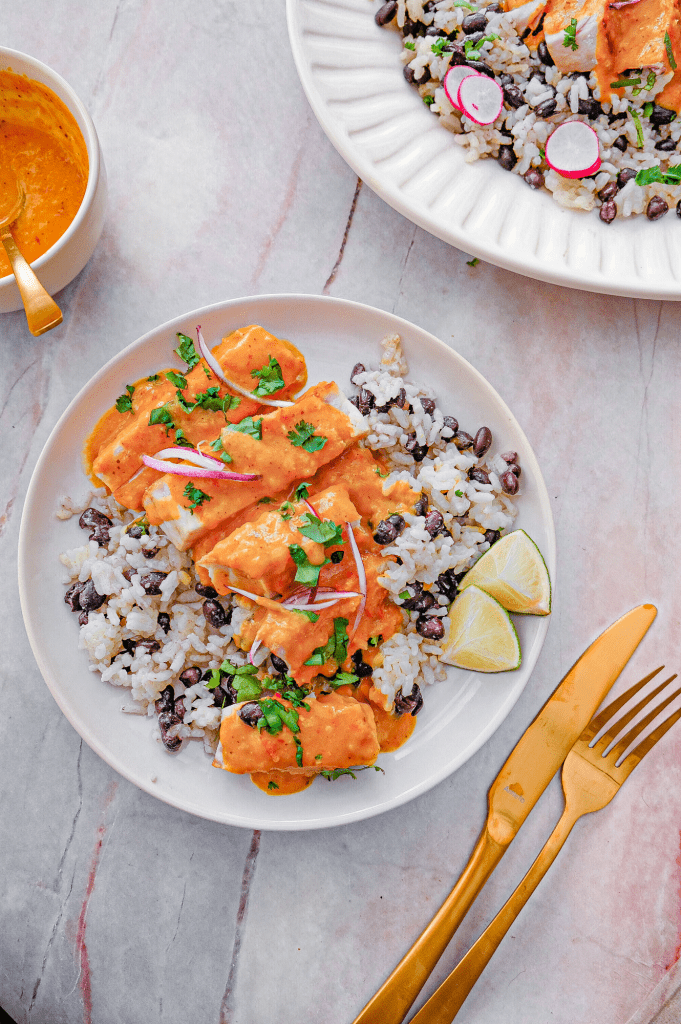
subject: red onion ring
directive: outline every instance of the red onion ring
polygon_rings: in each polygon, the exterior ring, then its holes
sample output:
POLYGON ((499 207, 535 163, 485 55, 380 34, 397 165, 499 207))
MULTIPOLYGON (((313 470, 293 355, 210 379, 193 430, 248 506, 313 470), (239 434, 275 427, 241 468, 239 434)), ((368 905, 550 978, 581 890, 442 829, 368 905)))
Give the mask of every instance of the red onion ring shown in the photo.
POLYGON ((290 407, 296 403, 285 400, 276 400, 254 394, 250 392, 226 377, 220 365, 211 352, 203 337, 200 325, 197 330, 198 347, 201 355, 215 375, 225 384, 231 389, 235 391, 239 394, 263 405, 268 405, 276 407, 290 407))
POLYGON ((247 482, 260 479, 260 475, 252 474, 241 474, 215 469, 210 469, 199 467, 189 466, 157 459, 143 453, 142 460, 145 465, 162 473, 183 476, 189 478, 228 480, 240 482, 247 482))
POLYGON ((357 543, 350 523, 346 522, 347 531, 358 575, 359 587, 361 594, 361 600, 356 615, 350 639, 356 632, 362 618, 366 604, 367 596, 367 587, 366 574, 357 543))

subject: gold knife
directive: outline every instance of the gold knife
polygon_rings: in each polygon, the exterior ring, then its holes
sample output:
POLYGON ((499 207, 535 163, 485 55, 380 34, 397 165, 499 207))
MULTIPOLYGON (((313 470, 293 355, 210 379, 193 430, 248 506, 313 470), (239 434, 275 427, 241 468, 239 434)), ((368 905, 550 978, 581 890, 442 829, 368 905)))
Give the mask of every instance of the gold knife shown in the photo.
POLYGON ((468 910, 530 812, 646 633, 657 613, 654 605, 644 604, 633 609, 606 629, 590 646, 568 672, 514 748, 489 791, 487 821, 464 871, 440 909, 382 986, 352 1024, 400 1024, 437 963, 468 910))

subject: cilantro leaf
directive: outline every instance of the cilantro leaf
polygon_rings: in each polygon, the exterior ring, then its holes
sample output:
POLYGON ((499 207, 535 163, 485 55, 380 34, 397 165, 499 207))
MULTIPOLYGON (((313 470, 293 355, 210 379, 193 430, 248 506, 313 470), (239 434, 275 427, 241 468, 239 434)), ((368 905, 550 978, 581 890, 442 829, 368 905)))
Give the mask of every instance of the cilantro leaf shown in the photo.
POLYGON ((180 341, 179 346, 174 351, 187 365, 188 369, 192 368, 201 360, 196 351, 193 339, 178 331, 176 335, 180 341))
POLYGON ((152 383, 156 383, 159 379, 159 374, 153 374, 155 375, 151 375, 146 378, 147 382, 152 383))
POLYGON ((373 636, 368 639, 369 646, 376 647, 381 643, 383 639, 382 634, 377 636, 373 636))
POLYGON ((437 39, 437 41, 431 45, 431 50, 435 55, 441 56, 449 42, 448 37, 442 37, 437 39))
POLYGON ((329 563, 329 559, 325 559, 323 563, 319 565, 314 565, 310 562, 306 553, 302 547, 296 543, 288 547, 289 552, 297 567, 296 573, 294 579, 305 586, 314 587, 318 585, 321 568, 325 565, 329 563))
POLYGON ((168 409, 168 403, 151 410, 148 425, 161 425, 166 427, 166 436, 169 436, 169 431, 176 426, 168 409))
POLYGON ((330 680, 331 685, 335 688, 345 685, 356 685, 359 681, 359 676, 351 673, 339 672, 330 680))
POLYGON ((573 18, 568 26, 565 27, 563 45, 565 47, 570 47, 573 51, 577 50, 579 45, 576 40, 577 18, 573 18))
POLYGON ((222 441, 220 437, 211 442, 209 446, 212 450, 219 454, 221 460, 226 463, 231 463, 232 461, 231 457, 228 452, 224 449, 222 441))
POLYGON ((295 490, 292 498, 296 501, 300 501, 306 499, 309 495, 309 486, 310 486, 308 482, 301 482, 295 490))
POLYGON ((132 396, 136 387, 128 384, 126 387, 127 394, 123 394, 117 398, 115 405, 118 412, 123 413, 128 411, 133 412, 132 396))
POLYGON ((231 395, 219 396, 219 386, 214 386, 209 388, 204 392, 197 392, 195 395, 195 401, 194 408, 197 407, 205 409, 209 411, 220 411, 225 412, 240 405, 241 399, 231 395))
POLYGON ((404 48, 408 49, 412 51, 415 51, 415 43, 412 41, 405 41, 404 44, 404 48))
POLYGON ((258 720, 257 727, 259 731, 263 729, 272 734, 277 734, 285 726, 294 734, 299 732, 298 713, 295 708, 286 708, 277 700, 273 698, 264 698, 259 701, 259 705, 263 713, 263 717, 258 720))
POLYGON ((229 429, 246 434, 258 440, 262 440, 262 418, 257 420, 250 416, 245 418, 238 423, 229 423, 229 429))
POLYGON ((191 441, 187 438, 184 432, 181 428, 177 428, 175 432, 175 442, 178 446, 182 446, 186 447, 193 448, 194 446, 191 441))
POLYGON ((347 633, 348 619, 341 617, 334 619, 334 628, 333 633, 324 647, 316 648, 310 658, 304 664, 311 666, 323 665, 332 658, 340 665, 347 657, 347 649, 349 641, 347 633))
POLYGON ((634 181, 638 185, 643 186, 654 183, 661 183, 674 185, 681 182, 681 165, 671 166, 662 172, 660 165, 656 165, 652 167, 639 170, 634 181))
POLYGON ((304 536, 326 547, 337 544, 343 544, 342 535, 342 526, 335 523, 331 520, 321 520, 308 512, 305 516, 307 523, 298 527, 298 531, 304 536))
POLYGON ((290 520, 295 512, 295 506, 289 501, 285 501, 279 508, 280 517, 284 520, 290 520))
POLYGON ((319 615, 309 610, 301 608, 293 608, 289 609, 295 613, 306 616, 310 622, 315 623, 319 620, 319 615))
POLYGON ((310 453, 320 450, 327 442, 328 438, 314 434, 315 426, 302 420, 296 424, 294 430, 288 432, 287 436, 292 445, 297 447, 301 447, 306 451, 310 453))
POLYGON ((184 376, 172 370, 165 373, 167 379, 177 388, 181 390, 187 388, 188 382, 184 376))
POLYGON ((193 403, 183 395, 182 391, 178 389, 176 392, 176 399, 181 408, 187 413, 191 413, 195 407, 195 403, 193 403))
POLYGON ((189 499, 191 503, 188 507, 191 513, 193 514, 193 510, 203 504, 204 502, 212 500, 210 495, 207 494, 190 483, 187 483, 182 494, 189 499))
POLYGON ((272 791, 274 790, 278 790, 279 788, 278 784, 272 780, 270 780, 267 786, 268 790, 272 791))
POLYGON ((251 377, 255 377, 259 378, 259 383, 252 393, 257 396, 265 396, 273 394, 285 387, 280 365, 277 360, 270 356, 268 363, 259 369, 251 371, 251 377))

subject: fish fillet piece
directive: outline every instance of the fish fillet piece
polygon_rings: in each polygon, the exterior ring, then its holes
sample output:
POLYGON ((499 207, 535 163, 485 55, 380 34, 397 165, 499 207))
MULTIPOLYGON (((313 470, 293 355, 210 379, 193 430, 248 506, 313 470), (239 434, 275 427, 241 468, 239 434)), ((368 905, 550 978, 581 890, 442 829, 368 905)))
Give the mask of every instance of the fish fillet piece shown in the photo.
POLYGON ((544 23, 545 41, 554 62, 561 72, 565 74, 583 71, 589 71, 596 67, 598 38, 602 27, 609 0, 582 0, 576 3, 572 0, 549 0, 544 23), (573 43, 566 31, 574 19, 576 23, 573 43))

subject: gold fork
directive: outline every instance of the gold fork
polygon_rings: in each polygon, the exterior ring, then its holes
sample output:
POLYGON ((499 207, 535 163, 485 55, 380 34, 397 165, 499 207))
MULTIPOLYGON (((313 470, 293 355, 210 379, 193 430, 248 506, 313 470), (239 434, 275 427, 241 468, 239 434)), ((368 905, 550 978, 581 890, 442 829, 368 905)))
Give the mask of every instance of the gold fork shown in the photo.
POLYGON ((613 798, 629 775, 651 749, 681 717, 681 708, 670 715, 633 749, 618 766, 618 761, 629 747, 666 707, 681 694, 681 688, 670 694, 654 707, 622 737, 622 730, 676 678, 676 673, 660 684, 609 727, 592 747, 593 741, 614 716, 662 670, 661 666, 632 687, 593 718, 566 757, 562 772, 562 783, 566 807, 553 832, 526 875, 508 901, 469 951, 414 1017, 409 1024, 450 1024, 459 1010, 508 930, 555 859, 577 820, 582 816, 605 807, 613 798))

